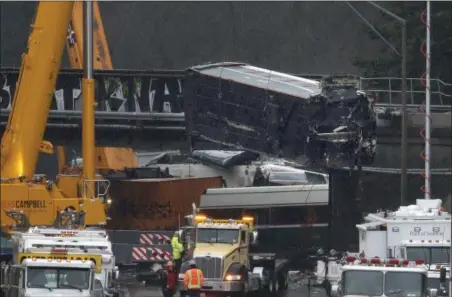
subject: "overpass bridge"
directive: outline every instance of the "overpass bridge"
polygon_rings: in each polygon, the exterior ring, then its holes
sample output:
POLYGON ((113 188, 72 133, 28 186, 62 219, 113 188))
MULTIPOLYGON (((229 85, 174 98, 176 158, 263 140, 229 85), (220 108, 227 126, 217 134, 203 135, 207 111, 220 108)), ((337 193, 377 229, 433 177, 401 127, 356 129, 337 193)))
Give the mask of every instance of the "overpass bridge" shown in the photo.
MULTIPOLYGON (((126 146, 136 148, 159 149, 179 147, 188 149, 184 105, 186 71, 153 70, 149 71, 125 70, 114 70, 110 71, 95 71, 95 78, 97 82, 96 95, 98 104, 96 112, 96 135, 98 146, 126 146)), ((62 69, 59 75, 53 97, 45 138, 56 145, 79 146, 81 137, 81 80, 82 70, 62 69)), ((360 87, 374 95, 377 101, 376 110, 378 114, 377 131, 379 144, 395 145, 400 142, 400 78, 360 78, 360 87)), ((438 144, 450 145, 452 86, 439 80, 432 80, 432 136, 438 144)), ((425 92, 422 88, 419 79, 408 78, 409 131, 410 143, 422 143, 419 133, 424 124, 424 115, 420 107, 425 97, 425 92)), ((19 72, 18 68, 0 68, 0 132, 4 131, 10 111, 19 72)), ((196 145, 205 148, 214 148, 219 146, 204 142, 197 142, 196 145)), ((312 79, 321 79, 322 75, 300 75, 299 76, 312 79)))

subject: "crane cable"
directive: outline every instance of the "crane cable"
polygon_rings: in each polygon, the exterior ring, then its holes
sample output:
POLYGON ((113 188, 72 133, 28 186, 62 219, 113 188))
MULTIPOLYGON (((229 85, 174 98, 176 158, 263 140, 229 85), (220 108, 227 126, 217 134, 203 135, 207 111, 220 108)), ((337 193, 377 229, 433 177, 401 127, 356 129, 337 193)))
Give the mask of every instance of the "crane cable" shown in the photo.
MULTIPOLYGON (((421 21, 427 30, 432 31, 427 21, 427 7, 422 12, 420 17, 421 21)), ((430 69, 426 69, 420 77, 420 81, 423 88, 425 88, 426 92, 430 92, 430 88, 427 87, 426 80, 427 71, 430 69)), ((429 62, 429 66, 431 61, 430 59, 430 55, 427 55, 426 49, 427 43, 425 39, 421 45, 420 50, 422 54, 429 62)), ((426 102, 424 102, 420 107, 421 110, 431 123, 431 115, 427 111, 425 106, 426 102)), ((426 163, 430 163, 430 155, 426 154, 425 150, 420 153, 421 159, 426 163)), ((431 145, 430 139, 426 136, 425 132, 427 132, 425 126, 420 132, 420 136, 427 142, 431 145)), ((427 176, 425 168, 420 174, 424 180, 430 181, 430 176, 427 176)), ((429 197, 431 193, 427 190, 425 184, 419 188, 424 194, 428 194, 429 197)))

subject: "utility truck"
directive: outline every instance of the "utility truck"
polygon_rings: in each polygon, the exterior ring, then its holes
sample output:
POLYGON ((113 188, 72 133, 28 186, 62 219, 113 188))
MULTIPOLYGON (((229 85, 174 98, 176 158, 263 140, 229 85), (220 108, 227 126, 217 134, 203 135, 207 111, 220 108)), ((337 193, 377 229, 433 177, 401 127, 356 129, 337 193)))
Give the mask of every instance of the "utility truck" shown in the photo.
POLYGON ((437 289, 432 288, 428 288, 427 277, 427 268, 421 260, 415 262, 402 259, 392 258, 388 259, 374 258, 357 258, 353 256, 348 256, 345 258, 346 264, 341 267, 341 276, 338 284, 334 284, 331 289, 331 295, 334 297, 351 297, 396 296, 437 297, 437 289))
MULTIPOLYGON (((214 219, 198 213, 192 220, 193 228, 191 233, 193 240, 188 258, 194 261, 203 272, 205 281, 202 291, 211 295, 220 296, 244 296, 254 291, 260 296, 266 293, 275 294, 280 291, 285 291, 288 286, 288 261, 284 259, 277 259, 275 254, 269 253, 252 253, 249 246, 257 244, 258 238, 257 231, 253 231, 253 218, 245 216, 240 219, 214 219)), ((184 273, 190 268, 188 262, 183 262, 179 276, 180 290, 181 297, 186 295, 183 286, 184 273)))
MULTIPOLYGON (((441 209, 441 199, 417 199, 416 205, 402 206, 396 211, 380 211, 366 216, 363 224, 356 225, 359 232, 359 251, 355 251, 355 255, 385 258, 401 258, 413 261, 422 259, 430 270, 435 270, 437 265, 448 265, 450 261, 451 229, 451 214, 441 209)), ((319 260, 317 262, 316 277, 319 284, 325 280, 325 274, 330 282, 335 283, 340 277, 342 262, 333 260, 329 261, 319 260)))
POLYGON ((75 254, 71 255, 52 252, 48 253, 43 253, 36 249, 29 249, 25 252, 20 254, 20 264, 16 265, 3 265, 1 268, 1 287, 3 296, 14 297, 28 296, 31 297, 53 297, 62 296, 93 297, 103 297, 103 290, 96 285, 95 273, 101 270, 100 263, 101 258, 99 255, 83 254, 75 254))
MULTIPOLYGON (((71 261, 79 258, 86 261, 92 261, 96 266, 95 273, 95 277, 100 287, 104 289, 106 295, 114 295, 116 291, 113 287, 112 281, 118 278, 119 272, 118 268, 115 264, 115 257, 112 250, 112 245, 105 230, 97 229, 72 229, 68 226, 77 226, 76 221, 80 223, 83 221, 83 213, 63 212, 57 216, 60 223, 59 228, 47 227, 31 227, 27 230, 23 232, 16 232, 11 235, 13 256, 12 263, 18 265, 22 265, 25 259, 36 257, 38 259, 44 258, 49 259, 55 258, 58 263, 66 259, 69 266, 71 261)), ((27 219, 24 213, 18 212, 14 214, 16 220, 20 218, 25 223, 27 219)))

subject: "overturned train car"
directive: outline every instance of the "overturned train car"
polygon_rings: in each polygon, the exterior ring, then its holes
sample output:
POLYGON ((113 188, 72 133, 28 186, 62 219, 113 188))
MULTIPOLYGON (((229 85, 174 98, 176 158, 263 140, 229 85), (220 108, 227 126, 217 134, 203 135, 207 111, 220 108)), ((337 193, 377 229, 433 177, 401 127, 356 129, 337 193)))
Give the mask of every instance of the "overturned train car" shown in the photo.
POLYGON ((185 84, 185 110, 188 132, 194 142, 200 140, 214 142, 220 145, 283 157, 300 161, 308 161, 312 165, 333 167, 342 166, 369 165, 373 163, 376 150, 376 117, 373 107, 373 100, 358 88, 359 82, 356 78, 343 76, 327 77, 321 82, 256 67, 242 63, 216 63, 189 68, 185 84))

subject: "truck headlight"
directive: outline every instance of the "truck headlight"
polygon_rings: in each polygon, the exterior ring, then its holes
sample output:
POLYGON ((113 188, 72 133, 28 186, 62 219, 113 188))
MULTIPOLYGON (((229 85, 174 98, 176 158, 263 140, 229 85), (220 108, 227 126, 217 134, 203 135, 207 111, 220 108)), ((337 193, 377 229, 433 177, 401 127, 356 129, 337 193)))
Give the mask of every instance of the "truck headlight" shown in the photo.
POLYGON ((228 274, 225 276, 225 280, 228 281, 236 281, 241 280, 241 275, 234 275, 228 274))

